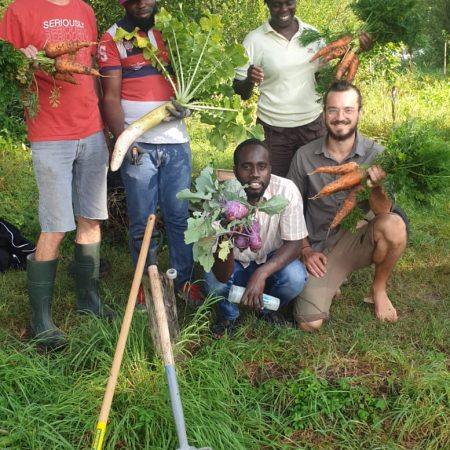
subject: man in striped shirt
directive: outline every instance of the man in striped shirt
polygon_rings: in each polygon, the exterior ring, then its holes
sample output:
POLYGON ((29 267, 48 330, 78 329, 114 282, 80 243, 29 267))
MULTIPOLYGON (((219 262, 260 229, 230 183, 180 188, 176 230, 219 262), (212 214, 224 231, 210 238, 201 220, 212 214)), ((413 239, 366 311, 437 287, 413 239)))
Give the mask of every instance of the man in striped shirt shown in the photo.
POLYGON ((280 323, 283 319, 279 313, 264 310, 262 301, 263 293, 279 298, 281 307, 286 305, 302 291, 307 279, 307 274, 303 265, 298 259, 300 255, 300 241, 308 235, 303 215, 303 204, 301 196, 295 184, 289 180, 271 174, 270 155, 267 146, 257 139, 250 139, 241 143, 234 152, 234 172, 239 182, 246 187, 247 198, 250 204, 254 205, 261 200, 270 198, 275 195, 280 195, 286 198, 289 203, 281 213, 270 216, 258 211, 255 218, 259 222, 262 247, 255 252, 248 248, 242 251, 236 248, 224 263, 217 258, 211 272, 205 274, 207 292, 213 292, 222 298, 218 303, 218 319, 212 330, 216 338, 222 337, 226 331, 231 331, 239 314, 239 307, 227 300, 231 285, 246 287, 240 304, 258 311, 258 316, 270 322, 280 323))
MULTIPOLYGON (((136 264, 148 216, 159 208, 163 217, 168 240, 171 266, 177 270, 176 288, 187 301, 201 303, 202 297, 197 285, 189 283, 193 268, 192 247, 184 243, 184 232, 187 228, 188 202, 176 199, 176 193, 191 186, 191 154, 188 134, 182 118, 183 111, 170 110, 175 116, 144 133, 130 148, 121 168, 121 174, 126 191, 129 225, 130 249, 133 261, 136 264)), ((162 58, 168 62, 168 54, 160 32, 154 29, 155 17, 157 9, 156 0, 118 0, 126 12, 125 16, 107 30, 102 37, 98 49, 98 60, 101 72, 106 76, 102 79, 103 95, 102 108, 105 122, 116 140, 125 128, 149 112, 170 100, 174 93, 169 81, 143 56, 143 49, 134 47, 131 41, 124 40, 114 41, 114 37, 118 28, 131 32, 137 27, 141 37, 149 39, 150 43, 159 50, 162 58)), ((143 295, 138 295, 138 302, 143 299, 143 295)))

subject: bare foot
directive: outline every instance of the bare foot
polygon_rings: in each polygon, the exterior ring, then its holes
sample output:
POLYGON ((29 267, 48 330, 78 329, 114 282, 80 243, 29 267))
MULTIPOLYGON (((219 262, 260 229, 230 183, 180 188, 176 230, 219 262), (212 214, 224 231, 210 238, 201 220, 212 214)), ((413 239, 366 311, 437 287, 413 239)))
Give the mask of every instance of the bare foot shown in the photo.
POLYGON ((375 307, 375 315, 379 320, 384 321, 394 322, 398 320, 397 312, 387 295, 386 291, 383 290, 376 293, 372 290, 372 297, 375 307))

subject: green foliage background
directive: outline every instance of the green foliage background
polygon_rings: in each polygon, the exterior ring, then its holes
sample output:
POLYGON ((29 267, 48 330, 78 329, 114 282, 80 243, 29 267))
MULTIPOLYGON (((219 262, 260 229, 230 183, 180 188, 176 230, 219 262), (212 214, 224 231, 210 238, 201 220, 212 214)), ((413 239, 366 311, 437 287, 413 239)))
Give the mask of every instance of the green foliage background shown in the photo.
MULTIPOLYGON (((342 296, 332 306, 332 319, 319 334, 305 334, 294 329, 272 327, 247 315, 235 338, 213 341, 208 332, 212 304, 195 312, 178 303, 183 332, 175 348, 177 370, 190 444, 197 447, 210 446, 216 450, 381 449, 401 450, 406 448, 438 450, 450 447, 449 319, 450 315, 450 208, 448 188, 427 208, 414 204, 406 192, 398 200, 411 220, 411 239, 389 282, 390 294, 401 318, 395 325, 375 321, 372 307, 363 302, 372 276, 371 268, 353 274, 342 288, 342 296)), ((62 246, 54 297, 53 319, 69 336, 69 347, 54 356, 39 354, 25 338, 29 314, 25 273, 11 271, 0 276, 0 449, 85 449, 90 447, 121 324, 120 319, 111 324, 74 314, 74 283, 67 270, 72 259, 73 235, 66 238, 62 246)), ((406 71, 396 54, 398 47, 381 46, 364 62, 358 82, 364 96, 364 110, 360 131, 385 144, 393 127, 413 117, 433 126, 429 134, 449 136, 450 82, 435 69, 443 62, 439 53, 442 42, 437 37, 429 47, 433 71, 406 71)), ((134 315, 108 425, 105 449, 141 449, 158 450, 178 447, 164 371, 150 341, 146 315, 134 315)), ((12 221, 32 240, 38 235, 37 196, 29 149, 21 142, 23 135, 13 136, 14 124, 5 126, 9 134, 0 137, 0 216, 12 221)), ((101 284, 102 298, 122 316, 133 274, 125 237, 115 242, 105 231, 101 255, 112 263, 113 270, 101 284)), ((207 4, 223 15, 231 39, 238 39, 264 20, 266 10, 262 0, 185 1, 182 5, 198 15, 207 4)), ((195 175, 210 161, 216 167, 230 168, 232 148, 217 152, 206 143, 204 129, 194 120, 189 123, 195 175)), ((343 25, 342 6, 328 1, 298 1, 298 16, 318 27, 343 25)), ((100 33, 123 13, 116 0, 90 0, 98 15, 100 33)), ((13 121, 11 92, 0 90, 0 109, 13 121)), ((433 6, 447 0, 423 0, 433 10, 437 36, 443 8, 433 6)), ((0 0, 0 12, 11 0, 0 0)))
MULTIPOLYGON (((263 0, 185 0, 177 2, 176 0, 160 0, 157 4, 172 10, 176 4, 181 4, 183 9, 196 20, 207 10, 220 15, 227 31, 227 40, 241 42, 247 33, 260 25, 267 19, 268 11, 263 0)), ((450 2, 446 0, 422 0, 417 3, 418 11, 423 18, 422 25, 415 33, 415 42, 420 43, 421 49, 415 59, 417 64, 428 69, 442 67, 445 40, 449 41, 450 31, 450 2)), ((303 21, 312 25, 322 31, 326 29, 332 33, 358 28, 358 22, 350 7, 352 0, 344 0, 340 2, 307 0, 297 1, 297 14, 303 21)), ((1 88, 0 95, 0 134, 14 136, 24 140, 24 132, 22 107, 16 91, 1 88)), ((394 49, 388 44, 372 54, 360 68, 359 77, 378 75, 386 71, 386 59, 390 60, 390 67, 395 64, 395 72, 401 69, 399 61, 400 48, 394 49), (384 54, 384 60, 380 63, 380 53, 384 54)), ((116 0, 85 0, 96 12, 99 36, 125 12, 116 0)), ((13 0, 0 0, 0 18, 6 8, 13 0)))

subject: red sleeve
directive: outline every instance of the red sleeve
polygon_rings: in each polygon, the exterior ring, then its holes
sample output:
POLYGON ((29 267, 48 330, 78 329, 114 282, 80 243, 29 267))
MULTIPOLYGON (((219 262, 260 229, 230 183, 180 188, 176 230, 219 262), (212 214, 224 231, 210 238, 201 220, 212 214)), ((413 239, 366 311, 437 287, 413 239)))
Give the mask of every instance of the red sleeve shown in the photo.
POLYGON ((116 43, 108 32, 105 32, 101 38, 100 43, 98 46, 97 59, 99 67, 102 71, 106 71, 116 69, 121 69, 122 65, 120 55, 116 43))

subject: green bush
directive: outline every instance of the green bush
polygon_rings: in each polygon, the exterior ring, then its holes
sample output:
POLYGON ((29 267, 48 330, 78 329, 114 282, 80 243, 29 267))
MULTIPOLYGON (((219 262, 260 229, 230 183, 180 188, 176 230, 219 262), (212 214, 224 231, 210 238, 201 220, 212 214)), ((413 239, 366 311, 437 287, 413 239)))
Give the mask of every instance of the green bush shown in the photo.
POLYGON ((119 5, 117 0, 85 0, 93 9, 96 15, 98 32, 100 36, 113 24, 123 15, 124 9, 119 5))

